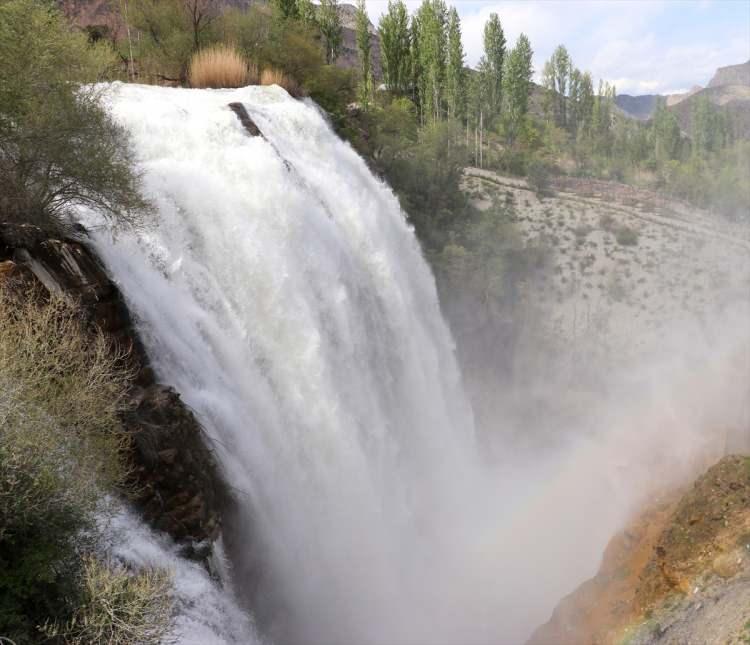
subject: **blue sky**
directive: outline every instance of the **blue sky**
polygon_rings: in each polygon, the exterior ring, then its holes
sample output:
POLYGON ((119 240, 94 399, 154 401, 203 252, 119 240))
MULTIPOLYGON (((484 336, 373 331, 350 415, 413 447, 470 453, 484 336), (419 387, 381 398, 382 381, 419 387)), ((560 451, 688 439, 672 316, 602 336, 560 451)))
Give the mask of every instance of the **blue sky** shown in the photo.
MULTIPOLYGON (((683 92, 696 84, 705 85, 717 67, 744 62, 750 59, 750 0, 490 0, 482 2, 445 0, 457 8, 462 20, 463 38, 468 64, 473 66, 482 54, 482 28, 490 12, 498 13, 508 40, 513 43, 520 32, 525 32, 533 44, 535 68, 539 71, 557 44, 565 44, 577 67, 591 71, 595 78, 604 78, 616 84, 618 93, 642 94, 683 92)), ((387 7, 387 0, 367 0, 371 20, 376 24, 379 16, 387 7)), ((420 0, 408 0, 406 4, 412 12, 419 6, 420 0)))

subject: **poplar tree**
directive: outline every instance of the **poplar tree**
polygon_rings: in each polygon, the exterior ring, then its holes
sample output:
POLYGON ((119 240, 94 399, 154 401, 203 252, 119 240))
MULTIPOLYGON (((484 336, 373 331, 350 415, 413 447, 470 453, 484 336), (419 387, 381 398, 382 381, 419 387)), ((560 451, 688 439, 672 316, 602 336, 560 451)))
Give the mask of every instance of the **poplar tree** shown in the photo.
POLYGON ((464 52, 461 40, 461 34, 460 19, 456 10, 453 6, 448 13, 447 32, 446 88, 446 93, 448 112, 448 117, 452 119, 460 118, 464 115, 465 101, 465 87, 464 52))
POLYGON ((424 0, 412 21, 414 32, 416 48, 417 87, 423 124, 427 119, 440 120, 442 113, 442 106, 446 61, 446 32, 447 10, 444 0, 424 0))
POLYGON ((360 88, 361 103, 367 108, 372 98, 373 90, 373 82, 371 64, 371 44, 369 28, 370 26, 369 19, 367 14, 365 0, 357 0, 356 19, 356 40, 360 63, 362 76, 360 88))
POLYGON ((492 121, 500 115, 502 104, 502 80, 505 54, 506 50, 506 42, 501 24, 497 13, 492 13, 484 28, 483 41, 485 54, 480 62, 480 72, 483 76, 488 114, 486 115, 492 121))
POLYGON ((409 21, 408 12, 403 0, 389 0, 387 13, 382 16, 379 22, 378 30, 380 38, 381 57, 384 81, 388 90, 403 93, 408 91, 410 83, 410 73, 411 63, 409 21))
POLYGON ((290 18, 295 19, 299 18, 298 0, 273 0, 272 5, 278 16, 284 19, 290 18))
POLYGON ((533 51, 527 37, 522 33, 519 37, 514 48, 510 52, 506 58, 505 70, 503 80, 505 87, 503 92, 508 135, 509 139, 513 141, 522 125, 528 111, 528 101, 531 90, 531 81, 533 73, 532 61, 533 51))
POLYGON ((677 158, 680 141, 680 131, 678 122, 674 113, 667 109, 665 99, 661 97, 657 101, 657 107, 653 119, 654 154, 658 161, 665 161, 677 158))
POLYGON ((326 60, 327 64, 333 64, 338 57, 341 49, 343 37, 341 19, 339 13, 339 7, 338 0, 321 0, 318 15, 318 24, 326 46, 326 60))
POLYGON ((297 0, 297 10, 300 21, 304 24, 311 27, 313 26, 317 26, 317 17, 315 5, 313 4, 311 0, 297 0))
POLYGON ((555 122, 562 127, 567 127, 567 112, 566 105, 569 80, 572 66, 570 57, 565 47, 561 44, 555 50, 549 61, 545 64, 543 77, 545 87, 547 91, 547 104, 553 106, 555 122))

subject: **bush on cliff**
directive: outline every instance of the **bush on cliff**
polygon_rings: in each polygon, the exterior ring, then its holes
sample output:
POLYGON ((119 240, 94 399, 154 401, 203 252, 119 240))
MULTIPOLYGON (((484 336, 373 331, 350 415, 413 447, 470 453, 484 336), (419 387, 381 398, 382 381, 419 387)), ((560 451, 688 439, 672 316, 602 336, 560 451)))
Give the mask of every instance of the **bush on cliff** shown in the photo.
POLYGON ((132 159, 125 135, 101 106, 101 89, 85 83, 104 78, 115 69, 116 61, 107 43, 90 44, 84 33, 73 30, 52 5, 40 0, 0 0, 0 221, 31 222, 50 232, 66 231, 71 226, 73 209, 76 204, 91 206, 113 221, 133 224, 144 207, 132 169, 132 159))
POLYGON ((135 574, 115 565, 104 564, 95 558, 85 558, 83 570, 81 598, 73 616, 67 622, 46 624, 44 628, 46 637, 72 645, 96 644, 119 645, 155 645, 163 643, 171 625, 172 598, 170 592, 171 578, 165 571, 146 569, 135 574))
POLYGON ((101 335, 86 330, 73 307, 59 298, 43 302, 39 293, 23 299, 15 296, 0 287, 0 634, 20 643, 39 640, 38 626, 49 620, 67 619, 80 599, 81 552, 93 547, 95 511, 101 508, 102 494, 123 482, 126 472, 121 457, 126 438, 121 429, 118 414, 126 392, 129 377, 101 335))

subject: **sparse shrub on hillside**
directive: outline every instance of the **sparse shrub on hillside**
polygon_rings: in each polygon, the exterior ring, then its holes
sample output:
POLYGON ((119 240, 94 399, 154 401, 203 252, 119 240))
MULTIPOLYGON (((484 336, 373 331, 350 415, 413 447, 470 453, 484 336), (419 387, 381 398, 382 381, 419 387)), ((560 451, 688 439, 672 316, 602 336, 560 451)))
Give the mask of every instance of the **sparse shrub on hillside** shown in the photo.
POLYGON ((168 633, 172 623, 171 611, 173 603, 171 595, 171 580, 167 571, 146 569, 136 573, 131 572, 119 566, 105 564, 92 557, 85 558, 82 576, 82 594, 73 617, 64 623, 48 623, 43 630, 48 638, 64 641, 68 645, 160 645, 168 633))
POLYGON ((115 223, 136 223, 145 206, 138 192, 138 182, 132 171, 132 159, 125 135, 100 105, 101 89, 80 83, 104 78, 116 62, 106 43, 91 45, 83 32, 76 31, 47 3, 40 0, 6 0, 0 3, 0 221, 31 222, 50 232, 67 231, 71 225, 74 205, 84 204, 94 208, 115 223))
POLYGON ((195 53, 191 60, 188 73, 189 84, 194 88, 235 88, 257 83, 258 79, 257 67, 249 64, 235 48, 221 44, 208 47, 195 53))
POLYGON ((527 166, 527 180, 529 185, 539 197, 548 196, 550 193, 550 170, 546 163, 539 160, 532 160, 527 166))
POLYGON ((126 474, 120 455, 127 440, 120 427, 118 414, 130 376, 119 367, 122 357, 112 353, 101 334, 86 331, 72 305, 58 298, 38 305, 42 296, 19 299, 0 289, 0 479, 0 634, 25 642, 39 640, 36 628, 48 619, 65 618, 77 593, 76 584, 80 561, 76 550, 85 547, 93 525, 93 512, 101 506, 102 492, 123 482, 126 474))
POLYGON ((599 224, 600 228, 606 231, 610 231, 614 230, 615 224, 615 219, 611 214, 607 213, 602 213, 599 218, 599 224))
POLYGON ((638 244, 639 235, 637 231, 626 226, 621 226, 615 232, 615 238, 618 243, 623 246, 634 246, 638 244))

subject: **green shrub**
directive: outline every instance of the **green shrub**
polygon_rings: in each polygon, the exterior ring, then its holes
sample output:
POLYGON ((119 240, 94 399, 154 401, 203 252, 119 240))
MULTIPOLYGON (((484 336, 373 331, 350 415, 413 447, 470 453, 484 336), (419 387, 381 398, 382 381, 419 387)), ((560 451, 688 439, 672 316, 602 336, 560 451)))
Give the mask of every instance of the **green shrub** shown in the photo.
POLYGON ((126 473, 121 457, 126 438, 120 427, 118 415, 130 376, 119 367, 121 357, 113 354, 101 334, 86 331, 73 306, 58 298, 38 305, 39 293, 22 300, 0 289, 0 633, 22 642, 35 639, 36 627, 46 620, 67 616, 77 593, 76 582, 80 561, 78 553, 93 536, 93 512, 100 506, 103 492, 123 482, 126 473))
POLYGON ((619 245, 626 246, 634 246, 638 244, 638 232, 630 227, 622 226, 615 231, 615 238, 619 245))
POLYGON ((117 566, 106 565, 94 558, 85 558, 82 576, 82 594, 73 617, 64 623, 48 623, 44 629, 46 637, 65 641, 69 645, 105 644, 110 645, 157 645, 162 643, 172 624, 172 611, 171 582, 169 574, 162 570, 147 569, 134 573, 117 566))
POLYGON ((535 192, 539 196, 547 196, 550 192, 550 170, 546 163, 536 159, 527 164, 527 180, 529 185, 535 192))
POLYGON ((74 204, 84 204, 95 208, 115 222, 134 223, 145 205, 139 195, 137 181, 131 169, 132 160, 125 136, 100 105, 101 89, 84 83, 100 79, 111 73, 117 62, 108 43, 90 44, 85 34, 71 29, 58 12, 42 0, 3 0, 0 4, 0 220, 35 223, 51 233, 69 229, 74 204))

